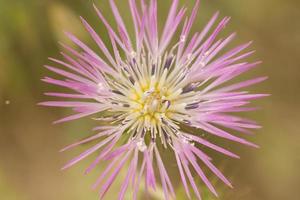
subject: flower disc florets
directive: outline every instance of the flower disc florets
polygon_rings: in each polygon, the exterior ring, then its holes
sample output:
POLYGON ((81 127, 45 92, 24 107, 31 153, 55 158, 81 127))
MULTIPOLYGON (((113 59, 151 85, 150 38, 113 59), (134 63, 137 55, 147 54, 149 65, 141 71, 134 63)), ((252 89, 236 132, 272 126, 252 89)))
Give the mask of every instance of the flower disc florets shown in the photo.
POLYGON ((197 108, 197 103, 194 97, 196 93, 192 90, 196 88, 189 84, 186 79, 187 71, 187 66, 180 66, 175 63, 175 56, 169 54, 156 58, 152 58, 150 53, 147 60, 144 52, 139 55, 135 53, 130 62, 122 67, 118 74, 115 81, 111 81, 111 85, 114 96, 111 103, 115 106, 109 110, 112 112, 123 112, 124 114, 119 119, 123 118, 122 123, 127 125, 133 133, 135 138, 143 139, 149 135, 154 143, 158 135, 165 147, 167 147, 166 143, 173 141, 169 138, 174 137, 179 133, 179 124, 183 122, 187 122, 189 118, 188 110, 197 108))

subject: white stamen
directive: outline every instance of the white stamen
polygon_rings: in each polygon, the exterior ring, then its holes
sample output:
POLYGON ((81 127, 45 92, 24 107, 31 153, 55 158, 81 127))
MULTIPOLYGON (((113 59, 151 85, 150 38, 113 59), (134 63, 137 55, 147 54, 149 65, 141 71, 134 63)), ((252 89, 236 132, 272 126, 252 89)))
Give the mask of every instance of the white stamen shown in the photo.
POLYGON ((97 88, 98 86, 97 91, 98 93, 102 92, 104 89, 103 83, 98 83, 97 88))
POLYGON ((130 55, 132 58, 136 57, 136 55, 137 55, 135 51, 132 51, 131 50, 130 55))
POLYGON ((145 143, 143 138, 140 138, 137 143, 137 148, 138 146, 139 151, 144 152, 147 148, 146 144, 145 143))
POLYGON ((183 35, 181 36, 180 37, 180 42, 185 42, 186 41, 186 37, 187 36, 183 35))
POLYGON ((198 64, 202 67, 206 66, 205 65, 205 62, 203 61, 202 61, 198 64))

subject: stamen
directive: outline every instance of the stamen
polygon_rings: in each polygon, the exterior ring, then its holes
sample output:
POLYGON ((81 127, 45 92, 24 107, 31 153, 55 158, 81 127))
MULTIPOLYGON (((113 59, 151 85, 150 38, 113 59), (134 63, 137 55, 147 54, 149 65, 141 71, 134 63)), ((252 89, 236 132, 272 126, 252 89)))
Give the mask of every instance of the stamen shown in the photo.
POLYGON ((168 109, 170 107, 171 103, 169 100, 163 100, 163 102, 162 103, 166 105, 166 109, 168 109))
POLYGON ((129 78, 130 82, 134 85, 135 82, 132 76, 129 76, 129 78))
POLYGON ((200 67, 204 67, 205 66, 205 62, 203 61, 202 61, 199 63, 200 67))
POLYGON ((118 94, 124 96, 124 94, 117 90, 112 90, 113 93, 118 94))
POLYGON ((185 42, 186 41, 186 37, 187 36, 183 35, 181 36, 180 37, 180 42, 185 42))
POLYGON ((97 85, 98 89, 97 87, 97 92, 99 93, 103 92, 104 88, 105 89, 103 85, 103 83, 98 83, 97 85))
POLYGON ((172 63, 174 56, 169 56, 171 57, 168 57, 165 63, 164 68, 165 69, 169 69, 172 63))
POLYGON ((191 103, 193 104, 188 104, 185 108, 185 109, 190 110, 191 109, 195 109, 199 107, 199 103, 191 103))
POLYGON ((186 85, 182 90, 182 94, 187 93, 192 91, 196 88, 196 84, 191 84, 193 83, 186 85))
POLYGON ((192 124, 191 123, 191 121, 184 119, 183 122, 188 125, 192 124))
POLYGON ((130 54, 132 58, 135 58, 136 56, 137 55, 135 51, 131 51, 130 54))
POLYGON ((140 138, 137 143, 137 148, 138 146, 139 151, 144 152, 147 148, 146 144, 145 143, 143 138, 140 138))
POLYGON ((156 67, 156 65, 154 64, 152 64, 151 73, 151 75, 154 75, 156 67))

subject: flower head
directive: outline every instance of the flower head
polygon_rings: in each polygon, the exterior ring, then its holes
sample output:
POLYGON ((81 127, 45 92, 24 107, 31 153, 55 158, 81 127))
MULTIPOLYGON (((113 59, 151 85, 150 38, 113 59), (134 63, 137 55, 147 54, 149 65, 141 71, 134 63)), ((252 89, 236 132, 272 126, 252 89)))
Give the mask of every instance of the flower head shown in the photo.
POLYGON ((248 106, 250 100, 265 96, 265 94, 252 94, 241 89, 265 80, 265 76, 233 84, 223 85, 228 81, 256 66, 259 62, 249 63, 241 60, 251 55, 253 51, 241 53, 251 44, 247 43, 222 54, 221 51, 236 35, 230 34, 226 39, 216 39, 219 33, 229 21, 228 16, 223 19, 213 28, 218 16, 218 12, 214 15, 201 32, 193 34, 189 33, 198 12, 199 1, 197 1, 191 15, 184 20, 186 9, 182 8, 178 10, 178 0, 173 0, 164 28, 160 34, 158 30, 157 9, 157 0, 142 1, 138 5, 135 0, 128 0, 133 21, 135 33, 135 40, 131 39, 114 1, 110 0, 111 8, 117 24, 117 33, 110 25, 99 10, 95 7, 96 12, 106 27, 109 35, 112 50, 110 51, 101 38, 87 22, 81 17, 83 24, 102 52, 102 57, 72 34, 66 35, 80 48, 80 52, 64 44, 67 53, 61 53, 65 60, 49 59, 67 69, 45 66, 50 70, 64 77, 63 81, 47 77, 43 81, 72 90, 72 93, 46 93, 46 95, 63 98, 78 99, 74 100, 49 101, 41 103, 42 105, 60 107, 71 107, 77 113, 57 121, 64 122, 96 114, 99 118, 92 118, 106 124, 95 128, 99 133, 66 147, 62 151, 75 147, 81 144, 100 139, 100 141, 69 162, 64 168, 68 168, 95 152, 99 153, 96 159, 87 169, 87 173, 103 160, 110 160, 109 164, 98 179, 94 187, 100 186, 100 194, 102 198, 121 170, 128 164, 128 172, 122 185, 119 195, 119 199, 123 199, 130 182, 134 189, 133 199, 137 199, 137 193, 140 181, 144 176, 146 187, 156 189, 156 183, 160 182, 166 199, 175 198, 175 192, 162 158, 160 149, 165 148, 174 152, 174 159, 178 166, 178 170, 187 195, 191 199, 190 186, 197 198, 201 199, 199 191, 192 174, 194 170, 212 193, 217 194, 213 186, 198 163, 201 162, 226 184, 232 186, 225 176, 212 164, 212 160, 203 150, 204 146, 231 157, 238 158, 236 154, 212 143, 198 134, 199 130, 221 138, 256 147, 256 145, 228 132, 229 129, 246 133, 250 130, 260 128, 255 122, 234 115, 234 113, 249 111, 255 109, 248 106), (178 31, 180 36, 175 36, 178 31))

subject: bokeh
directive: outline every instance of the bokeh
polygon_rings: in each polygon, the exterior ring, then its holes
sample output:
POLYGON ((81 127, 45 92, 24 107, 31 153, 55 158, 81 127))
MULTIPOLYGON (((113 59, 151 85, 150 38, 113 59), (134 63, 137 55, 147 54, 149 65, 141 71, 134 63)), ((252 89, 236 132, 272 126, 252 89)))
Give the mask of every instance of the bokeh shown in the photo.
MULTIPOLYGON (((51 122, 67 114, 68 110, 39 107, 37 103, 47 99, 42 94, 47 91, 54 91, 56 87, 44 84, 39 80, 49 73, 42 65, 49 63, 47 57, 58 57, 61 50, 58 41, 70 43, 62 31, 72 32, 91 46, 95 45, 80 23, 79 16, 84 16, 95 28, 104 40, 108 39, 104 28, 94 12, 92 4, 96 3, 113 24, 112 15, 106 0, 0 0, 0 165, 0 199, 7 200, 67 200, 98 199, 97 192, 90 190, 91 186, 101 171, 101 166, 89 175, 83 175, 84 169, 92 157, 63 173, 60 168, 69 159, 86 147, 80 147, 74 151, 60 154, 59 149, 77 139, 91 134, 91 127, 95 124, 89 119, 83 119, 64 124, 54 125, 51 122)), ((221 168, 233 183, 234 189, 225 188, 218 180, 213 181, 220 195, 219 199, 230 200, 293 200, 300 199, 300 133, 299 129, 300 113, 300 0, 202 0, 201 8, 193 31, 199 31, 214 12, 219 10, 222 16, 232 16, 232 21, 222 36, 236 30, 238 38, 232 45, 238 44, 251 40, 255 41, 251 48, 256 50, 256 54, 251 59, 262 60, 263 64, 243 77, 250 77, 268 74, 269 79, 260 85, 251 87, 251 91, 265 92, 273 95, 269 97, 255 102, 255 105, 264 108, 246 115, 260 122, 264 127, 248 139, 260 145, 261 149, 254 149, 233 143, 223 143, 242 156, 239 161, 215 155, 217 166, 221 168)), ((126 0, 117 0, 129 28, 132 28, 126 0)), ((164 18, 171 0, 159 0, 160 20, 164 18)), ((116 199, 118 184, 108 192, 107 199, 116 199)), ((178 199, 185 199, 183 188, 177 187, 178 199)), ((175 174, 176 166, 171 164, 167 166, 171 174, 175 174)), ((182 0, 181 3, 191 7, 194 0, 182 0)), ((209 194, 204 200, 216 199, 209 194)), ((161 199, 158 194, 152 199, 161 199)), ((160 27, 164 24, 160 21, 160 27)))

